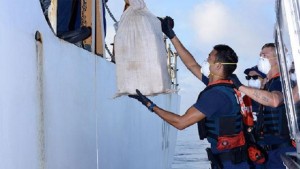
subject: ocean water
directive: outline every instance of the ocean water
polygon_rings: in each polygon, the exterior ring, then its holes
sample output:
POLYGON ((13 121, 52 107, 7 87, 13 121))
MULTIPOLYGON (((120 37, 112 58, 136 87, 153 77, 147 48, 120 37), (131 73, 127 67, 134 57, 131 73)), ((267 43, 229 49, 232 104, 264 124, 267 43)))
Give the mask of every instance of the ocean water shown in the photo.
POLYGON ((178 131, 177 140, 175 151, 174 159, 172 165, 172 169, 209 169, 210 167, 210 163, 207 158, 207 155, 205 149, 210 146, 206 140, 202 140, 200 141, 198 134, 197 128, 197 124, 192 126, 181 131, 178 131))

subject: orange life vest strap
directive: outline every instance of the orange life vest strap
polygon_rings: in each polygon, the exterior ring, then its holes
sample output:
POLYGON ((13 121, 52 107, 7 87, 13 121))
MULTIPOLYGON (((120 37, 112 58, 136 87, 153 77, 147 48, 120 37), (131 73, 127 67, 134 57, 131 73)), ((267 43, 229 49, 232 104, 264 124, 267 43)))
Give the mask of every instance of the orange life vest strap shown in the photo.
POLYGON ((249 127, 253 127, 254 125, 254 121, 252 111, 252 100, 249 96, 245 95, 243 98, 244 103, 246 108, 245 116, 243 116, 243 120, 244 124, 245 124, 249 127))
POLYGON ((277 73, 268 80, 270 80, 275 78, 280 77, 280 73, 279 72, 277 73))
MULTIPOLYGON (((241 109, 241 113, 244 117, 248 114, 246 113, 247 111, 247 107, 245 105, 240 91, 239 91, 235 88, 233 88, 235 92, 237 97, 240 104, 241 109)), ((219 80, 212 82, 211 82, 207 85, 210 86, 220 84, 226 84, 233 85, 233 82, 231 80, 227 80, 221 79, 223 80, 219 80)))

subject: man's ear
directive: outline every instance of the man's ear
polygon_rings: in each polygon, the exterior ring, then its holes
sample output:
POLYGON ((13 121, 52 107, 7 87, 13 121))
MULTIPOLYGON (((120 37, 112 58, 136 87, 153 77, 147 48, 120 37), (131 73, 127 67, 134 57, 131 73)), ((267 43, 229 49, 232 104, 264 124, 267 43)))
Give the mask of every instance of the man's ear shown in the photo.
POLYGON ((216 68, 219 69, 217 70, 222 69, 223 65, 224 64, 218 63, 216 63, 216 68))

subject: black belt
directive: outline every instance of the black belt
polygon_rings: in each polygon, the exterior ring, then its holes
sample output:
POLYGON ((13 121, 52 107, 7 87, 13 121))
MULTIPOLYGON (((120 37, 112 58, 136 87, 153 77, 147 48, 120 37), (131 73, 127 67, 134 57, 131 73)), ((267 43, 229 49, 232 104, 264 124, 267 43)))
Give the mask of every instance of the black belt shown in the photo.
POLYGON ((226 161, 230 161, 234 164, 237 164, 242 162, 247 161, 247 151, 246 146, 242 146, 242 147, 235 148, 230 150, 229 152, 225 152, 217 154, 213 154, 217 157, 216 158, 223 162, 226 161))
POLYGON ((292 145, 291 141, 287 141, 289 142, 286 142, 278 144, 266 145, 262 145, 262 148, 267 151, 270 151, 275 150, 279 148, 292 147, 292 145))

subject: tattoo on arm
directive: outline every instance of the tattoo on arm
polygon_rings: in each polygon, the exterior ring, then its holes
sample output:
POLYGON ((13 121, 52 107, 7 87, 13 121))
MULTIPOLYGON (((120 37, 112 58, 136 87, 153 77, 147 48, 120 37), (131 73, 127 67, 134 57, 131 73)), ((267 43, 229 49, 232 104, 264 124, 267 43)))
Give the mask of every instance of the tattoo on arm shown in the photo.
POLYGON ((262 97, 262 100, 266 102, 269 102, 269 99, 266 97, 262 97))
POLYGON ((268 97, 262 96, 261 98, 261 94, 260 96, 259 91, 255 90, 253 94, 254 94, 254 95, 257 99, 261 99, 265 102, 269 102, 269 101, 268 97))
POLYGON ((255 90, 254 93, 253 93, 255 97, 259 99, 260 97, 260 96, 258 92, 258 91, 255 90))

